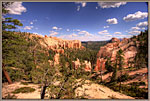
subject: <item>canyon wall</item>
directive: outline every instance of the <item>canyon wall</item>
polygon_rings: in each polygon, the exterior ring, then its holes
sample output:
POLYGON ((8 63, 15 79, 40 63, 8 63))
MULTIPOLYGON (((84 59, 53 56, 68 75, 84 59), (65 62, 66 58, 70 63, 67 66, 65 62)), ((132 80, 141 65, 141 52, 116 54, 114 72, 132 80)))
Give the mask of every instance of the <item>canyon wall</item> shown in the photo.
MULTIPOLYGON (((139 45, 137 44, 135 44, 134 40, 126 38, 124 38, 121 42, 120 40, 116 38, 111 38, 113 39, 109 42, 112 42, 105 45, 106 46, 101 47, 97 55, 98 58, 97 59, 95 70, 96 71, 100 71, 100 66, 102 66, 102 70, 105 70, 105 63, 107 59, 107 57, 110 57, 112 62, 114 62, 115 61, 117 52, 121 49, 123 50, 124 58, 124 64, 125 62, 124 68, 128 67, 130 65, 129 63, 131 60, 132 62, 137 52, 137 48, 135 48, 139 45)), ((138 43, 137 41, 136 43, 138 43)))
POLYGON ((77 40, 66 40, 55 37, 51 37, 50 35, 50 37, 46 36, 44 37, 40 40, 40 44, 43 46, 53 50, 58 49, 62 49, 73 48, 77 49, 81 48, 81 41, 77 40))

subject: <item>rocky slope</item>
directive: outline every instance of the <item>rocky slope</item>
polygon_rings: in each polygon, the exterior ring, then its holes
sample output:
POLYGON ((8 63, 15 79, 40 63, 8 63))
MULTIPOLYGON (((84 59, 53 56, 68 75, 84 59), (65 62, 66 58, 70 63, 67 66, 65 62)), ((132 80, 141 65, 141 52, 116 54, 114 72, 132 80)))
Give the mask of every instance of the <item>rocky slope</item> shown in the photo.
POLYGON ((99 71, 100 70, 100 66, 101 64, 103 68, 101 69, 104 70, 105 70, 105 66, 106 58, 110 57, 112 62, 116 59, 117 50, 118 52, 121 48, 123 50, 124 56, 124 63, 125 63, 124 67, 127 67, 131 65, 129 62, 133 60, 137 52, 138 41, 137 43, 136 41, 136 45, 134 41, 134 40, 126 38, 124 38, 121 42, 120 40, 116 38, 112 38, 111 43, 106 44, 105 46, 101 47, 97 55, 98 59, 97 57, 97 64, 95 68, 96 71, 99 71))

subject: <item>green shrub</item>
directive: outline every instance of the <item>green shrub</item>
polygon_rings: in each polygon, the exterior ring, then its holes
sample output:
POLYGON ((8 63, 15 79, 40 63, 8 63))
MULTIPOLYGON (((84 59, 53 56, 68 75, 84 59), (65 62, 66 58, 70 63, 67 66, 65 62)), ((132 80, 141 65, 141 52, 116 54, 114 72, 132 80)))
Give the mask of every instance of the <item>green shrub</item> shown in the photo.
POLYGON ((125 81, 129 79, 129 74, 126 73, 119 78, 118 79, 119 83, 121 80, 121 82, 125 81))
POLYGON ((26 85, 28 85, 28 82, 21 82, 21 84, 26 85))
POLYGON ((19 88, 12 92, 14 94, 23 93, 27 93, 34 92, 36 90, 34 88, 28 87, 23 87, 19 88))

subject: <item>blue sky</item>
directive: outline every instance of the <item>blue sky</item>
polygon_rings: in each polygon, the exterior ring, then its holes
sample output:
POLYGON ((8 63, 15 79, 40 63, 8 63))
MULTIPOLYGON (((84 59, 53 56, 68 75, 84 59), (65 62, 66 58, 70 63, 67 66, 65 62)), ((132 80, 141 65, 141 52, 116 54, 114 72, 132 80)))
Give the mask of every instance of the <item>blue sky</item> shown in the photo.
POLYGON ((15 3, 6 9, 10 10, 9 14, 5 16, 7 17, 13 17, 14 19, 18 19, 23 23, 23 27, 18 27, 20 28, 16 30, 19 30, 23 32, 29 32, 37 34, 57 37, 65 39, 87 41, 97 41, 108 40, 112 38, 113 37, 122 38, 126 37, 127 38, 134 36, 132 35, 137 35, 142 31, 146 29, 147 29, 148 23, 148 7, 146 3, 144 2, 15 2, 15 3))

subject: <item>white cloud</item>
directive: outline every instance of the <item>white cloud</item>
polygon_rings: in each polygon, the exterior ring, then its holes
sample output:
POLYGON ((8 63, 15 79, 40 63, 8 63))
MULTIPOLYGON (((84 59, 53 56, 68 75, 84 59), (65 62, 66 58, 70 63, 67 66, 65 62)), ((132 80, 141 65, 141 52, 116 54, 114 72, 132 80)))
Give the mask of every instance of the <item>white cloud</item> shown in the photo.
POLYGON ((98 7, 95 8, 98 9, 98 7))
POLYGON ((147 16, 148 18, 148 13, 147 12, 143 12, 139 11, 133 14, 130 14, 123 18, 123 20, 124 20, 128 22, 128 21, 132 21, 146 18, 147 16))
POLYGON ((123 34, 120 32, 116 32, 113 34, 123 34))
POLYGON ((76 31, 80 31, 78 28, 76 31))
POLYGON ((36 32, 33 32, 33 34, 39 35, 43 37, 45 36, 36 32))
POLYGON ((58 34, 58 32, 52 31, 50 31, 50 36, 53 36, 58 34))
POLYGON ((68 32, 71 30, 67 29, 65 30, 68 32))
POLYGON ((58 30, 61 30, 63 28, 58 28, 58 30))
POLYGON ((34 27, 32 26, 25 26, 24 29, 26 30, 30 30, 34 27))
POLYGON ((84 7, 86 6, 86 2, 83 2, 81 3, 83 8, 84 7))
POLYGON ((101 35, 102 34, 109 34, 107 30, 103 30, 105 31, 101 31, 97 33, 101 35))
POLYGON ((55 26, 53 27, 51 28, 55 30, 59 29, 55 26))
MULTIPOLYGON (((81 7, 85 7, 87 3, 85 2, 74 2, 77 4, 81 4, 81 7)), ((80 6, 77 6, 77 11, 81 10, 80 9, 80 6)))
POLYGON ((77 33, 81 35, 82 35, 82 34, 86 36, 91 36, 93 35, 86 31, 81 31, 77 33))
POLYGON ((56 31, 63 29, 55 26, 51 28, 54 30, 58 30, 56 31))
POLYGON ((112 35, 103 35, 107 37, 112 37, 112 35))
POLYGON ((125 2, 98 2, 98 5, 102 8, 114 8, 122 6, 120 5, 125 5, 127 3, 125 2))
POLYGON ((77 11, 81 10, 80 9, 80 6, 77 6, 77 11))
POLYGON ((104 28, 109 28, 109 26, 104 26, 104 28))
POLYGON ((72 36, 77 37, 78 35, 74 33, 73 32, 72 36))
POLYGON ((140 28, 138 27, 132 27, 131 30, 140 30, 140 28))
POLYGON ((85 2, 74 2, 77 4, 81 4, 82 7, 85 7, 87 3, 85 2))
POLYGON ((142 22, 141 22, 136 25, 138 27, 142 28, 143 27, 147 27, 148 26, 148 22, 146 21, 142 22))
POLYGON ((142 28, 140 29, 145 30, 147 28, 142 28))
POLYGON ((128 35, 118 34, 113 37, 120 38, 130 38, 134 35, 128 35))
POLYGON ((111 18, 113 19, 107 19, 106 22, 108 22, 110 24, 117 24, 118 22, 116 18, 111 18))
POLYGON ((33 22, 30 22, 30 24, 33 24, 33 22))
POLYGON ((60 38, 70 40, 74 40, 87 41, 101 41, 110 40, 112 37, 112 35, 103 36, 105 35, 101 36, 96 34, 95 35, 89 36, 81 35, 83 36, 77 35, 79 36, 74 37, 71 35, 65 35, 57 36, 60 38))
POLYGON ((26 12, 27 10, 26 9, 22 4, 22 2, 14 2, 14 3, 10 5, 7 7, 6 6, 6 10, 9 10, 9 14, 21 15, 22 12, 26 12))
POLYGON ((141 31, 134 30, 127 33, 131 34, 140 34, 141 31))

